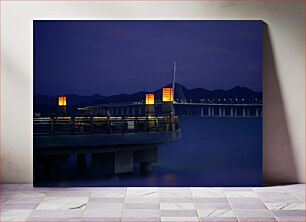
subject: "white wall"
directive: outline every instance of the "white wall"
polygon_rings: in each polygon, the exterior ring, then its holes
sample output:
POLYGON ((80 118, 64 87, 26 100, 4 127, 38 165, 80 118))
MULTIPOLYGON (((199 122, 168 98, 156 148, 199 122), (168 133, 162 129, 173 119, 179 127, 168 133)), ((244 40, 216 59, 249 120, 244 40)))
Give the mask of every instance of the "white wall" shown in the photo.
POLYGON ((85 1, 44 1, 1 1, 1 178, 3 182, 32 182, 32 124, 33 54, 32 23, 33 19, 261 19, 266 22, 268 28, 265 32, 265 39, 264 60, 265 64, 264 73, 264 176, 266 183, 285 182, 305 182, 305 81, 304 70, 305 66, 304 1, 286 1, 185 1, 143 1, 130 2, 122 1, 98 1, 89 3, 85 1))

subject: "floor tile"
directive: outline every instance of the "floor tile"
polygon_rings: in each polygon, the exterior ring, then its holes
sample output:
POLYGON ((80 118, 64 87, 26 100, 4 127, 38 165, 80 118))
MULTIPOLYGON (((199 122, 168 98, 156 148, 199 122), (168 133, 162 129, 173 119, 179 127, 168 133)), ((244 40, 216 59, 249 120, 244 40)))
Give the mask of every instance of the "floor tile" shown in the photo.
POLYGON ((273 216, 271 212, 269 210, 265 209, 234 209, 234 211, 239 220, 239 218, 273 218, 273 216))
POLYGON ((158 204, 159 203, 159 199, 157 198, 126 198, 125 201, 125 203, 141 203, 145 204, 150 203, 158 204))
POLYGON ((156 203, 126 203, 124 206, 125 209, 160 209, 160 204, 156 203))
POLYGON ((38 205, 39 204, 34 204, 30 203, 26 204, 18 203, 9 203, 5 204, 2 208, 3 209, 35 209, 38 205))
POLYGON ((229 203, 225 202, 226 203, 198 203, 194 204, 196 205, 196 208, 201 209, 230 209, 231 207, 229 203))
MULTIPOLYGON (((200 220, 202 222, 238 222, 237 218, 233 217, 201 217, 200 220)), ((262 220, 261 222, 263 222, 262 220)))
POLYGON ((301 217, 305 218, 305 210, 272 210, 272 213, 277 217, 301 217))
POLYGON ((39 210, 62 210, 85 209, 85 205, 86 206, 88 201, 88 197, 45 197, 37 207, 36 209, 39 210))
POLYGON ((124 209, 123 212, 123 216, 121 217, 133 218, 146 217, 151 218, 160 217, 160 210, 158 209, 124 209))
POLYGON ((161 217, 161 222, 199 222, 199 218, 197 217, 161 217))
POLYGON ((305 210, 305 203, 266 203, 267 208, 270 210, 305 210))
POLYGON ((84 217, 83 220, 85 222, 121 222, 121 217, 84 217))
POLYGON ((195 210, 161 210, 161 216, 164 217, 197 217, 198 215, 197 216, 197 211, 195 210))
POLYGON ((92 186, 91 191, 95 192, 96 191, 106 191, 110 192, 117 191, 122 191, 126 192, 127 188, 125 187, 93 187, 92 186))
POLYGON ((282 218, 277 218, 277 221, 280 222, 304 222, 306 221, 304 217, 296 218, 298 217, 280 217, 282 218))
POLYGON ((235 217, 235 215, 233 211, 234 210, 228 209, 198 209, 198 213, 201 218, 204 217, 202 218, 213 217, 235 217))
POLYGON ((125 196, 126 191, 124 190, 114 190, 110 192, 111 191, 107 191, 103 190, 105 191, 96 191, 91 194, 91 197, 96 197, 111 198, 115 197, 116 198, 124 198, 125 196))
POLYGON ((9 221, 25 221, 28 217, 31 214, 32 210, 26 209, 3 209, 2 208, 1 213, 0 217, 1 219, 0 221, 6 222, 9 221))
POLYGON ((234 209, 267 209, 267 207, 262 203, 231 203, 231 207, 234 209))
POLYGON ((196 208, 194 203, 160 203, 160 209, 163 210, 195 210, 196 208))
POLYGON ((193 203, 193 199, 192 198, 184 197, 177 198, 171 197, 160 197, 160 203, 193 203))
POLYGON ((257 196, 258 195, 254 192, 250 191, 225 191, 225 193, 226 197, 231 198, 256 198, 257 196))
POLYGON ((261 199, 257 198, 228 198, 229 203, 232 204, 259 204, 263 203, 261 199))
POLYGON ((225 195, 223 190, 221 189, 204 188, 191 188, 192 193, 194 197, 213 197, 211 198, 220 197, 224 197, 225 195))
POLYGON ((214 222, 212 221, 237 222, 237 216, 240 222, 300 222, 305 221, 305 185, 295 184, 297 185, 255 188, 247 187, 203 188, 197 187, 193 188, 183 187, 174 188, 170 187, 99 187, 90 187, 82 188, 78 187, 64 188, 35 188, 30 184, 5 184, 1 189, 0 195, 1 211, 1 221, 8 221, 62 221, 82 221, 91 222, 105 221, 109 222, 124 221, 130 222, 135 221, 148 221, 152 222, 167 221, 183 221, 188 222, 199 221, 214 222))
POLYGON ((268 203, 292 203, 303 202, 300 200, 294 195, 288 192, 289 193, 271 192, 260 192, 262 193, 258 193, 258 195, 263 202, 268 203))
POLYGON ((86 209, 84 213, 84 217, 100 217, 98 218, 107 217, 121 217, 122 215, 123 210, 121 209, 86 209))
POLYGON ((11 198, 6 202, 9 203, 13 203, 18 204, 16 203, 25 204, 38 204, 45 198, 41 197, 37 197, 39 198, 11 198))
POLYGON ((259 218, 245 217, 247 218, 241 217, 243 218, 239 218, 239 222, 276 222, 278 221, 274 218, 259 218))
POLYGON ((126 198, 158 198, 158 189, 156 188, 127 188, 126 194, 126 198))
POLYGON ((90 191, 49 191, 45 192, 45 194, 47 197, 76 197, 74 196, 83 197, 90 197, 91 193, 90 191))
POLYGON ((6 184, 2 183, 1 185, 0 183, 0 188, 1 192, 4 191, 17 191, 21 189, 24 184, 6 184))
POLYGON ((48 218, 52 219, 52 218, 56 219, 65 218, 75 218, 82 217, 84 212, 85 211, 80 209, 70 210, 40 210, 34 209, 36 210, 33 210, 30 216, 32 218, 48 218))
POLYGON ((187 190, 185 189, 179 190, 181 189, 173 189, 175 190, 170 191, 172 190, 160 190, 159 194, 161 198, 162 197, 170 197, 179 198, 183 198, 187 197, 188 198, 192 198, 192 194, 190 190, 188 188, 187 190))
POLYGON ((123 209, 124 204, 122 203, 98 203, 100 202, 96 203, 90 202, 88 203, 87 204, 86 209, 123 209))
POLYGON ((159 222, 161 221, 160 217, 122 217, 121 222, 159 222))
POLYGON ((122 203, 124 202, 124 198, 98 198, 93 197, 89 198, 88 202, 91 203, 122 203))
POLYGON ((203 197, 195 197, 194 200, 196 203, 228 203, 228 200, 224 197, 217 197, 213 198, 211 197, 207 198, 203 197))
POLYGON ((69 222, 67 221, 72 222, 80 222, 84 219, 81 217, 72 217, 74 216, 70 217, 31 217, 31 216, 26 220, 29 222, 69 222))

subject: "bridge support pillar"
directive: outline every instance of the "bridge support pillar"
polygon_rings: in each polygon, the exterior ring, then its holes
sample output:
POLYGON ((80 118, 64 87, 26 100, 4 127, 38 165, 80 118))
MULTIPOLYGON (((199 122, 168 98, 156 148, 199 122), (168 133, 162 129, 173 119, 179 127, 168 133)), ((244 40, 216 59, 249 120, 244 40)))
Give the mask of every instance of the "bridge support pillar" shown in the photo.
POLYGON ((211 114, 211 116, 214 116, 214 107, 212 107, 211 114))
POLYGON ((226 111, 224 107, 223 110, 223 116, 225 116, 226 112, 224 111, 226 111))
POLYGON ((201 108, 200 114, 202 118, 204 114, 203 113, 203 107, 201 105, 201 107, 200 110, 201 108))
POLYGON ((219 109, 219 114, 217 115, 222 116, 222 110, 220 106, 219 109))
POLYGON ((259 117, 259 110, 260 109, 256 108, 256 117, 259 117))
POLYGON ((247 116, 250 116, 250 110, 251 109, 247 108, 247 116))
POLYGON ((209 105, 208 110, 208 116, 211 116, 211 107, 209 105))
POLYGON ((234 114, 233 111, 233 107, 231 107, 230 110, 230 115, 232 118, 234 114))
POLYGON ((243 117, 247 116, 246 115, 246 111, 244 107, 242 111, 243 113, 243 117))
POLYGON ((238 115, 238 111, 236 107, 234 110, 234 116, 237 116, 238 115))
POLYGON ((132 107, 132 115, 135 115, 135 107, 132 107))

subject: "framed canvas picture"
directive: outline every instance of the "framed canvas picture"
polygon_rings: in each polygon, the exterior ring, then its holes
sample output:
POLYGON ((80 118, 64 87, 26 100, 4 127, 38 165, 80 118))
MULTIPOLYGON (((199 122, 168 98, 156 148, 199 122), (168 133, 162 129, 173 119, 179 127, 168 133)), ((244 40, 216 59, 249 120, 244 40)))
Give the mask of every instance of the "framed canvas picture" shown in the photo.
POLYGON ((262 182, 262 40, 263 22, 254 20, 238 21, 226 20, 83 20, 34 20, 34 105, 33 120, 34 186, 243 186, 260 186, 262 182))

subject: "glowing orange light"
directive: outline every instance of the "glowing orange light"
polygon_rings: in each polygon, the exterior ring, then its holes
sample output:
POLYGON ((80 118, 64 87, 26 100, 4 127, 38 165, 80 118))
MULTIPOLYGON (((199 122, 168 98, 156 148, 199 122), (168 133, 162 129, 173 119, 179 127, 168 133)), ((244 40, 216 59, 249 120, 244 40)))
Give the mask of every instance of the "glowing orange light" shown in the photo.
POLYGON ((173 89, 171 88, 163 88, 162 101, 165 102, 173 102, 173 89))
POLYGON ((66 96, 59 96, 58 99, 58 106, 66 106, 66 96))
POLYGON ((154 94, 146 94, 146 104, 154 104, 155 100, 154 102, 154 94))

